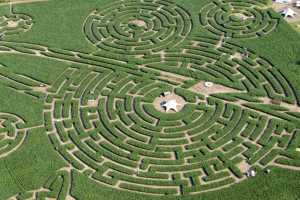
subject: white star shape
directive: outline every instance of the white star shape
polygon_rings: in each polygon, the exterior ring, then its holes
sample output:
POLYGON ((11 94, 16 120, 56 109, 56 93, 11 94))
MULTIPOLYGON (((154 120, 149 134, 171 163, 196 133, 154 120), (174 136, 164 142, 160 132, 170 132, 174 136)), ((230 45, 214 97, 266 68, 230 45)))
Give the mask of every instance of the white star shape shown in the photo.
POLYGON ((177 100, 169 100, 165 102, 162 104, 162 107, 166 109, 166 113, 167 112, 171 110, 173 110, 177 112, 178 110, 177 111, 177 106, 181 104, 179 104, 175 101, 177 100))

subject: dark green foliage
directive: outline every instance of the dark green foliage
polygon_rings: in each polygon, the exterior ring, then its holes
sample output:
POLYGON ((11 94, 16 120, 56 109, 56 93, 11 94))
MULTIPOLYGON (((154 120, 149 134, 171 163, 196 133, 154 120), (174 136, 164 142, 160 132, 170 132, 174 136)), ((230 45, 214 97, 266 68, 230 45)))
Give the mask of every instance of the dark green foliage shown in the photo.
POLYGON ((0 42, 0 112, 0 162, 1 168, 0 199, 7 199, 15 195, 17 199, 43 199, 50 198, 62 200, 73 196, 77 199, 187 199, 261 199, 296 200, 298 195, 298 176, 273 168, 270 174, 264 174, 263 169, 275 165, 284 168, 299 169, 299 119, 298 106, 299 102, 297 58, 298 52, 298 35, 287 33, 291 30, 276 12, 266 8, 267 0, 204 0, 200 1, 164 0, 123 1, 93 0, 88 2, 77 0, 71 1, 64 0, 25 4, 12 5, 14 15, 10 13, 8 5, 0 8, 0 25, 0 33, 6 33, 0 42), (165 112, 160 104, 169 97, 163 97, 165 92, 182 97, 184 106, 177 112, 165 112), (258 172, 256 177, 243 181, 246 177, 242 162, 258 172), (17 27, 7 29, 7 19, 21 20, 17 27), (282 48, 287 52, 274 53, 274 49, 282 48), (213 87, 205 86, 205 81, 213 82, 213 87))

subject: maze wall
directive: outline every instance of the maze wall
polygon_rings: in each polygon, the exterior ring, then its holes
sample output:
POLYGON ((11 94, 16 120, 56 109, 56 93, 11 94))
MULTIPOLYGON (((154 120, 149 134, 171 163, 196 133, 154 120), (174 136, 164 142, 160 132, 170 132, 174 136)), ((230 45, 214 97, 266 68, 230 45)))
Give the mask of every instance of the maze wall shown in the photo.
POLYGON ((266 96, 272 99, 280 100, 294 105, 297 101, 295 92, 289 81, 286 78, 270 61, 259 55, 250 49, 245 48, 223 37, 193 37, 191 40, 182 45, 181 48, 165 51, 163 57, 159 54, 146 55, 142 61, 137 61, 145 67, 158 70, 190 77, 197 79, 211 81, 229 86, 230 87, 239 90, 245 94, 249 94, 253 96, 266 96))
POLYGON ((18 34, 30 30, 33 24, 32 19, 31 17, 24 14, 12 14, 10 15, 4 16, 0 16, 0 36, 15 34, 18 34))
POLYGON ((25 124, 23 120, 17 116, 7 113, 0 113, 0 158, 6 157, 7 156, 21 146, 26 136, 27 130, 23 128, 25 124))
POLYGON ((241 38, 250 38, 264 35, 269 33, 275 29, 278 24, 280 18, 278 14, 273 11, 269 9, 264 9, 265 5, 259 1, 251 0, 228 0, 224 1, 220 0, 215 0, 200 10, 200 23, 209 31, 214 34, 219 35, 225 35, 226 37, 241 38))
POLYGON ((100 49, 112 51, 116 53, 127 54, 143 54, 149 51, 157 52, 166 49, 174 47, 186 38, 191 31, 192 25, 189 12, 182 7, 168 0, 130 0, 128 1, 117 1, 99 10, 94 11, 86 20, 84 27, 85 33, 88 39, 100 49))
MULTIPOLYGON (((71 172, 81 173, 96 183, 122 190, 153 195, 192 195, 224 188, 240 182, 246 179, 245 167, 259 170, 274 166, 298 170, 300 166, 299 156, 300 138, 299 130, 300 118, 297 94, 286 76, 279 70, 281 66, 275 66, 267 59, 240 45, 235 39, 259 37, 269 33, 276 28, 280 20, 272 11, 266 10, 262 1, 214 0, 201 9, 200 18, 201 25, 211 33, 207 36, 191 35, 192 29, 197 29, 191 19, 193 15, 182 5, 176 4, 170 0, 123 0, 114 2, 91 13, 83 24, 83 31, 88 40, 100 50, 95 53, 84 53, 73 50, 58 49, 36 44, 0 41, 0 54, 28 55, 66 62, 72 65, 49 86, 22 75, 13 73, 7 66, 0 67, 0 83, 15 90, 42 100, 44 104, 44 127, 54 148, 69 165, 66 169, 61 169, 39 190, 18 194, 14 199, 47 198, 68 199, 71 186, 71 172), (165 113, 157 110, 153 103, 158 96, 168 90, 183 98, 186 103, 182 110, 176 113, 165 113), (230 88, 235 92, 207 94, 192 89, 201 81, 210 81, 218 85, 230 88)), ((25 137, 24 121, 10 114, 0 114, 0 159, 20 146, 25 137)), ((4 21, 0 27, 7 26, 4 21)))
POLYGON ((152 102, 162 92, 174 89, 171 85, 136 77, 128 74, 96 69, 89 70, 73 68, 65 72, 58 80, 50 90, 45 105, 45 124, 50 138, 57 151, 75 168, 97 182, 121 189, 159 195, 172 195, 195 194, 205 191, 225 187, 243 180, 245 176, 238 165, 243 161, 247 161, 249 165, 263 168, 273 163, 285 163, 291 158, 295 158, 295 146, 290 143, 297 133, 295 126, 283 120, 274 119, 269 117, 211 97, 206 99, 201 95, 185 96, 186 90, 176 88, 175 92, 187 100, 187 103, 182 111, 172 114, 162 113, 154 108, 152 102))
POLYGON ((25 192, 21 192, 9 198, 8 200, 33 200, 31 199, 38 200, 52 199, 61 200, 76 200, 69 194, 70 192, 71 178, 71 174, 66 170, 60 170, 50 175, 52 176, 46 181, 42 187, 35 190, 27 191, 25 192))

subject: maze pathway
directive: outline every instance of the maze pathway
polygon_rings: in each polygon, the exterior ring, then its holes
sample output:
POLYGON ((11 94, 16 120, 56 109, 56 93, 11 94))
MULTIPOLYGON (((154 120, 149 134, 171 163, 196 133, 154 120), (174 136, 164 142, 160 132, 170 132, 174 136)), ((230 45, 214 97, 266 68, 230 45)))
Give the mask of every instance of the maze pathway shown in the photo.
POLYGON ((7 199, 8 200, 49 200, 53 199, 58 200, 76 200, 70 195, 71 181, 71 175, 69 171, 67 170, 61 169, 50 176, 50 177, 44 184, 41 188, 35 190, 23 192, 13 196, 7 199))
POLYGON ((21 146, 25 138, 27 133, 27 129, 24 127, 25 123, 21 118, 12 114, 8 113, 0 113, 0 158, 6 157, 7 156, 11 153, 13 152, 21 146))
POLYGON ((278 14, 273 11, 269 9, 264 9, 265 5, 261 1, 249 0, 228 0, 224 1, 218 0, 214 0, 201 9, 200 14, 200 23, 209 31, 214 34, 219 35, 225 34, 226 37, 241 38, 251 38, 261 36, 269 33, 275 29, 279 22, 280 18, 278 14))
POLYGON ((140 62, 144 64, 140 67, 155 69, 198 79, 216 82, 246 93, 255 96, 267 96, 272 99, 277 99, 292 104, 296 104, 296 95, 294 89, 284 75, 268 60, 263 57, 258 55, 250 49, 246 49, 241 46, 234 43, 221 37, 211 37, 207 38, 203 37, 194 37, 180 48, 173 50, 164 51, 164 57, 162 58, 161 54, 154 54, 142 57, 145 59, 140 62))
MULTIPOLYGON (((274 165, 291 169, 300 170, 299 155, 300 137, 299 128, 299 106, 293 86, 280 70, 264 57, 236 43, 233 39, 258 37, 270 33, 277 27, 280 18, 270 11, 265 9, 261 1, 215 0, 203 7, 200 13, 200 24, 212 34, 205 37, 190 34, 195 28, 188 10, 170 0, 121 0, 110 4, 92 12, 86 19, 83 26, 84 33, 88 40, 100 50, 95 53, 84 53, 73 50, 51 48, 42 45, 4 41, 0 41, 0 54, 28 55, 66 62, 72 65, 49 86, 22 75, 14 73, 2 64, 0 68, 0 83, 17 91, 44 100, 44 127, 54 148, 70 166, 57 172, 42 188, 12 197, 12 199, 49 198, 63 199, 70 198, 71 171, 79 172, 95 182, 117 189, 153 195, 192 195, 224 188, 240 182, 246 179, 245 172, 248 168, 263 169, 274 165), (154 105, 155 99, 165 92, 172 92, 185 100, 185 106, 178 113, 167 113, 157 110, 154 105), (203 93, 193 88, 202 81, 210 81, 223 87, 232 89, 224 93, 203 93)), ((23 143, 27 130, 25 122, 14 114, 0 114, 0 158, 8 155, 23 143)), ((0 19, 0 32, 9 33, 8 25, 20 25, 26 20, 22 32, 31 25, 30 19, 16 19, 22 23, 9 24, 6 17, 0 19)), ((17 26, 12 30, 19 30, 17 26)))
POLYGON ((88 39, 99 48, 121 54, 143 54, 152 51, 157 52, 167 48, 172 48, 184 40, 190 32, 192 28, 192 24, 189 12, 182 7, 173 3, 172 1, 166 0, 131 0, 127 1, 117 1, 93 12, 85 21, 84 30, 88 39))
POLYGON ((31 17, 24 14, 10 14, 12 15, 5 16, 1 16, 0 19, 0 36, 15 34, 17 34, 28 31, 30 30, 33 24, 32 19, 31 17))
MULTIPOLYGON (((171 195, 194 194, 227 187, 246 178, 239 167, 242 162, 246 161, 251 166, 262 168, 271 165, 277 164, 281 166, 298 166, 296 149, 299 145, 298 130, 293 122, 267 114, 259 113, 233 103, 195 93, 176 85, 161 81, 134 68, 127 68, 123 60, 116 62, 105 57, 101 58, 107 65, 97 61, 101 57, 87 55, 65 51, 58 53, 45 47, 37 47, 31 45, 4 43, 5 50, 9 52, 30 53, 37 56, 43 55, 51 58, 81 63, 90 63, 89 67, 83 68, 75 67, 69 69, 57 79, 56 83, 46 90, 45 110, 44 117, 46 129, 54 147, 74 168, 97 182, 120 189, 159 195, 173 194, 171 195), (162 92, 172 90, 189 102, 180 113, 172 115, 162 113, 154 109, 152 101, 162 92), (116 73, 115 69, 122 69, 116 73)), ((214 46, 219 40, 213 40, 214 46)), ((227 49, 221 46, 222 52, 227 49)), ((273 68, 268 64, 266 69, 273 68)), ((240 69, 233 64, 235 70, 240 69)), ((197 41, 193 41, 194 48, 197 41)), ((233 74, 243 72, 239 70, 233 74)), ((245 72, 245 79, 249 78, 245 72)), ((153 70, 158 68, 152 65, 153 70)), ((167 51, 165 58, 169 56, 167 51)))
POLYGON ((273 162, 284 163, 295 155, 295 146, 289 143, 298 133, 295 127, 283 120, 274 119, 240 107, 211 97, 206 99, 200 95, 196 101, 197 93, 191 99, 184 95, 185 89, 175 89, 176 93, 186 99, 187 103, 182 111, 174 114, 162 113, 155 109, 152 102, 162 91, 174 90, 170 85, 132 76, 128 74, 96 69, 89 70, 73 68, 64 73, 49 91, 45 106, 45 121, 49 136, 53 144, 59 153, 78 170, 86 174, 93 180, 116 188, 152 194, 170 194, 175 195, 192 194, 224 187, 243 180, 245 176, 238 167, 241 162, 245 160, 251 165, 264 168, 273 162))

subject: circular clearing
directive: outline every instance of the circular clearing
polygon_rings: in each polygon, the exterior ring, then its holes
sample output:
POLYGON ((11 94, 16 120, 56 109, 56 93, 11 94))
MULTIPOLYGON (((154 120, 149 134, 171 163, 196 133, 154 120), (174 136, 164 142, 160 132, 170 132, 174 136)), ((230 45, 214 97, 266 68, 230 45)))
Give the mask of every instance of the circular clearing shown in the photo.
POLYGON ((180 112, 184 107, 186 103, 186 101, 180 96, 174 93, 172 93, 170 94, 165 96, 163 95, 159 97, 155 98, 154 102, 153 103, 154 108, 161 112, 165 112, 170 113, 180 112), (163 105, 164 103, 172 101, 174 99, 177 104, 176 109, 177 107, 177 111, 176 111, 172 109, 168 111, 167 112, 165 107, 163 107, 163 105))
POLYGON ((241 20, 245 20, 249 18, 248 16, 242 13, 234 13, 233 16, 234 16, 241 20))
POLYGON ((14 28, 18 26, 18 22, 16 21, 11 20, 7 22, 7 26, 10 28, 14 28))
POLYGON ((147 26, 146 22, 145 21, 136 19, 137 20, 133 20, 129 22, 129 23, 134 25, 138 27, 142 27, 146 28, 147 26))

